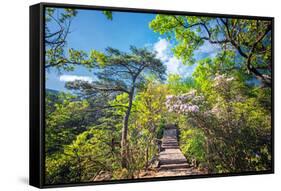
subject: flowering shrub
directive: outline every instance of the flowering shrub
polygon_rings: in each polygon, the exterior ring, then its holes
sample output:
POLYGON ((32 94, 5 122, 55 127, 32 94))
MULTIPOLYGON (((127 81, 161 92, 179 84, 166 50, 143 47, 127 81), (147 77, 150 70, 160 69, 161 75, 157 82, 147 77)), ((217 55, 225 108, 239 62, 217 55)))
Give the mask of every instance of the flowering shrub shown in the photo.
POLYGON ((229 85, 229 82, 233 81, 235 79, 232 77, 228 77, 224 74, 221 75, 217 74, 214 79, 214 83, 215 81, 214 85, 215 87, 219 87, 229 85))
POLYGON ((201 91, 191 90, 187 93, 179 95, 170 95, 166 97, 166 106, 169 112, 173 112, 179 114, 177 119, 186 118, 180 123, 181 135, 181 148, 186 156, 195 160, 200 163, 199 165, 207 166, 210 172, 239 172, 245 170, 264 170, 270 168, 270 145, 268 141, 270 138, 270 116, 268 112, 258 104, 256 98, 248 96, 250 90, 238 80, 223 74, 224 75, 216 75, 210 78, 211 82, 208 89, 201 91))
POLYGON ((169 95, 166 97, 166 101, 165 103, 167 108, 169 112, 175 112, 181 114, 195 113, 199 112, 199 105, 204 99, 205 98, 201 95, 197 96, 196 94, 196 90, 192 90, 189 92, 181 95, 175 96, 177 95, 169 95))

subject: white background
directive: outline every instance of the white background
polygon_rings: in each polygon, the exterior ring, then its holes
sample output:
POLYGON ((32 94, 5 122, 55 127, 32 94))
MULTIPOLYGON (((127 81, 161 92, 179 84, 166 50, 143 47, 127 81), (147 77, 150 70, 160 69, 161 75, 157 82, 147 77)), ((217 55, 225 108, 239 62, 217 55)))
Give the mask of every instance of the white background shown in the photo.
MULTIPOLYGON (((0 19, 0 103, 0 190, 7 191, 11 190, 16 191, 35 190, 37 189, 28 185, 28 115, 29 67, 29 10, 28 6, 40 2, 36 0, 1 0, 0 19)), ((199 12, 269 16, 275 17, 275 91, 275 119, 275 175, 269 175, 247 176, 238 177, 216 178, 144 183, 136 183, 78 187, 51 190, 83 190, 93 190, 106 191, 104 190, 140 191, 153 190, 174 191, 182 189, 187 190, 214 190, 218 191, 223 190, 256 190, 276 190, 281 189, 280 148, 281 140, 279 127, 281 122, 280 110, 281 96, 280 85, 281 79, 280 56, 280 41, 281 13, 280 9, 281 5, 278 5, 278 0, 169 0, 82 0, 54 0, 52 1, 66 3, 128 7, 176 10, 199 12)), ((53 2, 51 1, 45 0, 45 2, 53 2)))

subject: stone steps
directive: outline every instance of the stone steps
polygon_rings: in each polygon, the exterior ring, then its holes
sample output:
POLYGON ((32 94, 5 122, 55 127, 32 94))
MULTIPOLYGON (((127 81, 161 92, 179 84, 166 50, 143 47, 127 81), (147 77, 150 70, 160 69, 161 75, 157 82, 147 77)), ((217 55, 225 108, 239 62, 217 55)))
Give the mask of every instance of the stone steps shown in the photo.
POLYGON ((169 159, 160 161, 160 167, 161 165, 176 164, 183 164, 187 163, 187 160, 186 159, 182 159, 178 158, 179 159, 170 159, 172 160, 169 159))
POLYGON ((179 146, 178 143, 173 143, 167 142, 169 143, 162 143, 162 146, 172 146, 170 145, 174 146, 177 145, 175 146, 179 146))
POLYGON ((159 153, 159 171, 172 171, 177 170, 175 171, 181 170, 186 171, 189 167, 187 160, 180 150, 178 141, 177 136, 177 130, 175 126, 173 125, 167 125, 164 131, 162 142, 161 146, 164 150, 159 153))
POLYGON ((162 148, 167 149, 179 149, 179 146, 167 146, 163 147, 162 145, 162 148))
POLYGON ((183 170, 187 170, 185 169, 189 167, 190 166, 186 163, 183 163, 179 164, 171 164, 161 165, 159 169, 160 171, 163 170, 172 170, 174 169, 181 170, 179 169, 183 170))
POLYGON ((170 143, 172 142, 168 142, 166 143, 162 143, 162 146, 167 145, 178 145, 178 143, 172 143, 174 142, 170 143))
POLYGON ((180 146, 176 143, 169 143, 165 144, 162 144, 162 147, 171 146, 180 146))
POLYGON ((162 144, 178 144, 178 142, 176 141, 166 141, 162 142, 162 144))
POLYGON ((177 134, 178 132, 177 128, 173 125, 170 124, 165 127, 162 140, 161 148, 162 148, 160 153, 159 153, 157 165, 157 172, 151 176, 146 176, 147 178, 156 177, 165 177, 180 176, 184 176, 198 174, 205 174, 208 172, 201 172, 188 164, 187 160, 181 151, 179 147, 178 138, 177 134))

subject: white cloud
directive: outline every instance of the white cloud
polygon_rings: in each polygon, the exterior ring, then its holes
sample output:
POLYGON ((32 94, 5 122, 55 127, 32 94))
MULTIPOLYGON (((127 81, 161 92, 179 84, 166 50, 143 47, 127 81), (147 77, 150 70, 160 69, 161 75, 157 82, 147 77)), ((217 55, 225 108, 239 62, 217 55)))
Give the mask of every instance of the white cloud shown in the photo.
POLYGON ((90 82, 94 81, 92 80, 94 79, 88 76, 84 76, 70 75, 61 75, 59 79, 61 80, 59 81, 70 82, 77 80, 80 80, 90 82))
POLYGON ((180 74, 179 71, 180 65, 182 65, 181 61, 175 57, 173 56, 174 57, 169 57, 169 59, 165 62, 163 63, 167 66, 167 70, 169 74, 180 74))
POLYGON ((162 61, 167 61, 168 57, 169 59, 170 49, 170 45, 169 41, 168 41, 165 39, 159 38, 159 42, 158 40, 153 46, 153 48, 156 53, 156 57, 162 61))
POLYGON ((155 43, 153 45, 153 49, 156 53, 156 57, 159 59, 166 65, 168 74, 176 74, 184 76, 189 76, 192 74, 194 67, 192 67, 184 65, 180 59, 176 58, 171 50, 172 46, 170 42, 165 39, 159 38, 159 40, 155 43))

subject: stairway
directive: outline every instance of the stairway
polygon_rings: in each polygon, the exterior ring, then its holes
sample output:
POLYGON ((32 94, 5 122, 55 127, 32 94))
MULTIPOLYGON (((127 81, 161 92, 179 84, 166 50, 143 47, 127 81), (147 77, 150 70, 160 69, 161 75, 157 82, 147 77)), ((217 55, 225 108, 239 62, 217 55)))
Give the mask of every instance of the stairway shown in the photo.
POLYGON ((158 161, 158 166, 157 171, 146 172, 141 176, 142 178, 163 177, 181 176, 185 176, 203 174, 207 174, 207 171, 202 171, 194 167, 190 166, 187 162, 187 160, 181 151, 179 147, 178 138, 178 131, 175 125, 167 125, 164 130, 161 147, 161 150, 159 154, 158 161))
POLYGON ((174 125, 167 125, 164 131, 161 148, 164 150, 159 153, 159 171, 168 170, 186 170, 189 166, 187 162, 187 160, 180 150, 177 135, 178 135, 176 126, 174 125))

